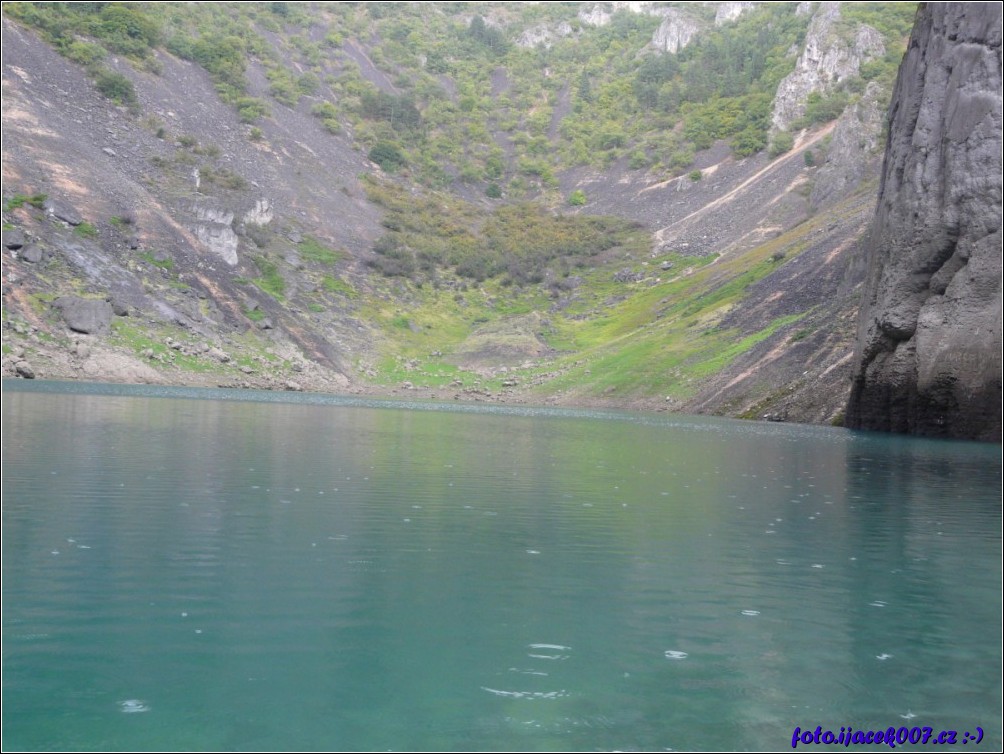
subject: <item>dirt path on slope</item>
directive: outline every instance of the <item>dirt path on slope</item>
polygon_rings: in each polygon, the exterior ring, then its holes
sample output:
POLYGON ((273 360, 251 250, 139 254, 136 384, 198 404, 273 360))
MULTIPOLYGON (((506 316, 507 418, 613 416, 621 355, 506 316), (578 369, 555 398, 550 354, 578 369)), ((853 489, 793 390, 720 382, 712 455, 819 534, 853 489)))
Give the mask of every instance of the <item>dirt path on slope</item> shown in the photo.
POLYGON ((810 136, 803 136, 788 153, 774 160, 745 180, 733 189, 684 217, 658 230, 653 234, 660 245, 664 241, 665 233, 676 227, 688 222, 712 210, 717 209, 736 198, 741 192, 770 172, 775 170, 796 157, 831 133, 836 125, 834 121, 810 136))

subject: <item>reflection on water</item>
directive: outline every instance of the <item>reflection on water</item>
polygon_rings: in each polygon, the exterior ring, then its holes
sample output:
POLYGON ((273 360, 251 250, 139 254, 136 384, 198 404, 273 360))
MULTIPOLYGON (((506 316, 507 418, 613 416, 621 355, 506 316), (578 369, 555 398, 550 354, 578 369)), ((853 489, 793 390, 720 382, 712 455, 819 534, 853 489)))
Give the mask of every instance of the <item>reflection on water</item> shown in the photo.
POLYGON ((826 428, 606 412, 416 404, 285 394, 41 384, 25 389, 3 383, 4 734, 7 747, 21 749, 769 749, 790 744, 793 728, 886 728, 900 721, 962 731, 981 725, 987 749, 1001 746, 1001 484, 999 447, 864 434, 826 428))

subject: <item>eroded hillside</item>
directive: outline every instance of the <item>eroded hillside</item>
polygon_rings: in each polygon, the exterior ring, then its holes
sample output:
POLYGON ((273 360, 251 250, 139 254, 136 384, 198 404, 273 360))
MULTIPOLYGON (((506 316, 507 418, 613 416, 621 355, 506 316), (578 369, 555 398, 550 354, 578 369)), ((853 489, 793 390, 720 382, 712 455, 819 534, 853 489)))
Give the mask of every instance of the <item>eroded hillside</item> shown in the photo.
POLYGON ((865 18, 841 18, 838 4, 790 6, 789 15, 697 17, 690 52, 667 52, 654 42, 676 16, 662 3, 634 15, 596 4, 563 36, 558 12, 487 3, 481 15, 452 16, 438 5, 424 19, 408 11, 271 9, 265 3, 218 17, 242 33, 248 60, 235 94, 193 46, 208 38, 191 6, 166 20, 142 55, 107 51, 99 64, 130 82, 135 99, 108 99, 94 63, 81 62, 80 44, 112 46, 101 30, 73 35, 3 16, 4 373, 39 377, 345 391, 405 392, 463 399, 617 405, 811 421, 833 421, 846 400, 860 264, 856 246, 873 211, 887 53, 869 45, 850 66, 865 18), (744 38, 742 23, 767 20, 776 45, 793 35, 801 45, 717 99, 717 111, 685 104, 706 47, 744 38), (770 125, 773 98, 757 92, 834 61, 840 64, 785 131, 770 125), (618 63, 619 71, 576 67, 583 46, 618 63), (761 121, 722 125, 752 105, 761 121))

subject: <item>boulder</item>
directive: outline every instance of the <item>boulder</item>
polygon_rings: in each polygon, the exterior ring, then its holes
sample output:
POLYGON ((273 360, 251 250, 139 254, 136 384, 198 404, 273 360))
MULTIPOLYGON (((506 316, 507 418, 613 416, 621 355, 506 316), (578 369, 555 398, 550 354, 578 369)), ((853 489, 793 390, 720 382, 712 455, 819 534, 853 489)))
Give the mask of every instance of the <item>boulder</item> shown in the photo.
POLYGON ((37 245, 31 244, 22 248, 19 253, 19 257, 26 262, 34 264, 41 262, 43 255, 43 250, 37 245))
POLYGON ((112 306, 106 300, 88 299, 72 296, 64 296, 54 301, 54 307, 58 309, 68 327, 73 331, 88 334, 103 334, 108 332, 113 314, 112 306))
POLYGON ((110 304, 114 315, 124 317, 129 316, 130 310, 128 304, 116 297, 112 297, 110 300, 110 304))
POLYGON ((82 217, 71 205, 50 198, 45 201, 43 206, 45 210, 50 216, 63 221, 73 226, 80 225, 83 221, 82 217))
POLYGON ((19 249, 25 245, 26 239, 22 230, 18 228, 2 231, 2 243, 5 248, 13 250, 19 249))
POLYGON ((34 379, 36 376, 35 372, 28 362, 23 360, 15 363, 15 372, 21 377, 25 379, 34 379))

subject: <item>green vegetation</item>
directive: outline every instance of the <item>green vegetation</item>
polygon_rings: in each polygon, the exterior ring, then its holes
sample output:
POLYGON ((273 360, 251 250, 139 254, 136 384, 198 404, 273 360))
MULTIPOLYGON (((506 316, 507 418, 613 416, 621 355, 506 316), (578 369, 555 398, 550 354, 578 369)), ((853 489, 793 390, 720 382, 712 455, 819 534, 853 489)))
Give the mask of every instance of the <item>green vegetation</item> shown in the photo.
POLYGON ((298 245, 298 251, 303 258, 310 261, 320 263, 327 265, 333 265, 344 256, 341 252, 336 251, 322 244, 316 239, 310 236, 306 236, 298 245))
POLYGON ((137 98, 133 84, 128 78, 117 72, 104 68, 97 68, 95 75, 95 85, 100 93, 118 104, 130 106, 137 104, 137 98))
MULTIPOLYGON (((768 144, 772 98, 779 82, 795 65, 789 49, 802 43, 810 16, 794 14, 795 3, 766 3, 717 28, 706 9, 694 3, 680 8, 706 27, 689 45, 675 55, 643 53, 661 19, 620 8, 602 28, 584 25, 577 16, 582 4, 523 5, 491 3, 467 7, 454 4, 328 4, 279 6, 257 3, 13 3, 4 4, 4 13, 36 29, 63 54, 88 68, 108 97, 127 105, 135 102, 129 79, 102 67, 109 51, 146 70, 157 69, 154 51, 162 48, 207 70, 222 100, 232 105, 246 124, 271 116, 272 104, 250 95, 245 70, 251 60, 266 72, 270 97, 280 106, 295 107, 305 98, 321 127, 333 134, 348 135, 386 172, 402 172, 431 188, 444 188, 457 178, 472 183, 486 181, 486 196, 501 199, 503 186, 514 199, 555 189, 560 171, 582 164, 602 168, 623 157, 632 170, 647 169, 679 176, 690 172, 696 151, 726 139, 738 158, 780 146, 768 144), (576 33, 544 47, 525 49, 511 43, 526 28, 568 23, 576 33), (523 157, 511 164, 493 135, 500 130, 523 157), (357 63, 359 51, 375 69, 364 73, 357 63)), ((915 12, 915 4, 859 3, 842 5, 839 33, 851 37, 862 22, 881 31, 889 54, 863 65, 859 76, 809 103, 802 126, 834 119, 873 79, 889 89, 915 12)), ((252 142, 261 138, 261 130, 248 133, 252 142)))
POLYGON ((91 223, 84 221, 74 227, 73 231, 75 235, 84 238, 94 238, 98 236, 98 229, 91 223))
POLYGON ((388 232, 374 244, 375 257, 369 260, 370 265, 386 275, 433 281, 448 271, 462 278, 478 281, 499 277, 507 284, 530 284, 542 282, 549 275, 562 277, 575 267, 583 267, 596 255, 623 244, 644 242, 638 227, 629 222, 610 217, 566 216, 552 214, 538 205, 529 203, 504 205, 488 215, 467 203, 442 195, 415 196, 395 185, 370 182, 367 187, 368 196, 387 211, 383 223, 388 232))
POLYGON ((173 270, 174 264, 172 259, 168 257, 164 257, 163 259, 157 259, 153 253, 149 252, 143 252, 138 255, 148 263, 156 267, 167 270, 173 270))
POLYGON ((242 190, 248 187, 247 181, 240 175, 228 168, 224 167, 216 167, 212 165, 204 165, 199 168, 200 178, 203 182, 231 190, 242 190))
POLYGON ((47 194, 37 194, 30 196, 18 194, 10 198, 5 205, 5 211, 11 211, 27 204, 37 209, 42 209, 47 198, 47 194))
POLYGON ((264 256, 256 256, 254 261, 260 272, 261 276, 252 280, 256 286, 276 299, 282 301, 285 295, 285 281, 278 269, 276 264, 264 256))
MULTIPOLYGON (((295 246, 317 288, 295 295, 276 262, 291 245, 273 231, 245 230, 258 276, 234 280, 314 313, 352 311, 381 331, 373 366, 378 382, 446 386, 457 380, 491 390, 502 384, 463 369, 460 355, 491 343, 561 352, 553 363, 517 369, 518 378, 540 378, 550 393, 686 397, 699 381, 776 333, 791 333, 804 313, 733 327, 727 313, 750 295, 750 287, 800 252, 816 221, 740 255, 692 257, 670 251, 653 256, 650 236, 630 221, 569 212, 601 197, 563 189, 576 167, 647 170, 646 181, 675 176, 711 182, 694 164, 699 152, 723 140, 740 159, 767 149, 774 158, 794 148, 790 132, 768 137, 773 93, 795 62, 788 50, 801 44, 810 17, 794 15, 794 3, 762 4, 733 23, 714 28, 711 9, 694 3, 678 7, 706 24, 705 30, 677 55, 657 54, 646 48, 661 18, 618 9, 603 28, 580 22, 581 4, 229 3, 208 4, 5 3, 3 13, 38 30, 59 52, 87 69, 101 93, 124 106, 137 104, 131 81, 151 75, 166 52, 203 67, 222 101, 234 108, 250 141, 264 140, 260 119, 287 115, 285 107, 312 114, 316 128, 348 141, 392 177, 364 182, 369 199, 381 207, 384 232, 362 260, 380 275, 345 278, 344 252, 308 235, 295 246), (575 34, 533 50, 513 44, 526 28, 569 23, 575 34), (249 89, 246 71, 263 72, 267 94, 249 89), (476 202, 463 202, 447 191, 457 185, 476 202), (108 54, 120 56, 111 71, 108 54)), ((841 33, 852 34, 866 21, 883 32, 890 52, 829 93, 811 96, 799 127, 830 121, 859 97, 870 80, 889 87, 915 6, 864 3, 844 6, 841 33)), ((220 149, 182 133, 177 149, 151 159, 180 187, 196 168, 207 192, 247 189, 247 181, 220 162, 220 149)), ((5 203, 8 210, 45 200, 17 195, 5 203)), ((147 118, 143 125, 160 138, 169 138, 162 122, 147 118)), ((173 272, 173 262, 142 253, 148 264, 173 272)), ((176 275, 156 274, 158 287, 180 284, 176 275)), ((98 229, 85 223, 73 231, 85 237, 98 229)), ((254 322, 266 317, 257 307, 244 313, 254 322)), ((805 328, 789 336, 796 342, 808 336, 805 328)), ((122 229, 126 218, 110 218, 109 223, 122 229)), ((805 151, 806 166, 817 158, 805 151)))
POLYGON ((368 159, 377 164, 383 169, 389 172, 393 172, 399 168, 407 164, 407 160, 400 148, 397 144, 387 141, 380 141, 370 151, 368 155, 368 159))
POLYGON ((356 298, 359 294, 351 285, 340 278, 332 275, 324 275, 321 280, 321 284, 324 290, 330 293, 335 293, 350 298, 356 298))

